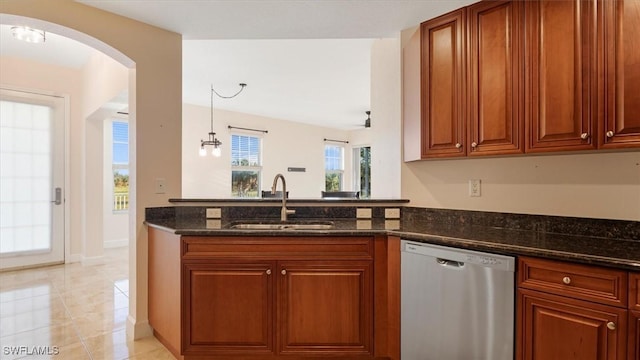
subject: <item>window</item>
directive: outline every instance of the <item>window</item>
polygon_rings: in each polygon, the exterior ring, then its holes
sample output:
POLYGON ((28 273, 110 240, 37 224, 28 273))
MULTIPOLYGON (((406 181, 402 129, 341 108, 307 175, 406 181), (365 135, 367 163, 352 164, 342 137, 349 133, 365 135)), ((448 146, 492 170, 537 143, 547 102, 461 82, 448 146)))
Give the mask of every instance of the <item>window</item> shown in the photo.
POLYGON ((129 140, 128 123, 124 121, 112 120, 112 158, 113 180, 113 211, 124 211, 128 210, 129 204, 129 140))
POLYGON ((354 189, 360 190, 360 198, 371 198, 371 147, 359 147, 353 149, 354 156, 353 169, 354 189))
POLYGON ((247 135, 240 135, 232 134, 231 139, 231 154, 232 176, 232 187, 231 191, 233 197, 259 197, 261 172, 262 168, 261 163, 261 138, 247 135))
POLYGON ((343 186, 344 158, 344 149, 342 146, 330 145, 325 145, 325 191, 341 191, 343 186))

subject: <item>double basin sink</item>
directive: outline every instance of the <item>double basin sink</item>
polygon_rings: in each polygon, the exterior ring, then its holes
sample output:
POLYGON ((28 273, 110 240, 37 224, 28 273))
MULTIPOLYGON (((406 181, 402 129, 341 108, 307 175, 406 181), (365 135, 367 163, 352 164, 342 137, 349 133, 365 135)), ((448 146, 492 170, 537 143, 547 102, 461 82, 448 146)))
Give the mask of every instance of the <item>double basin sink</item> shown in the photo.
POLYGON ((311 230, 329 230, 334 229, 334 224, 331 222, 281 222, 275 223, 253 222, 244 222, 243 221, 231 223, 228 227, 229 229, 248 230, 256 230, 279 231, 311 230))

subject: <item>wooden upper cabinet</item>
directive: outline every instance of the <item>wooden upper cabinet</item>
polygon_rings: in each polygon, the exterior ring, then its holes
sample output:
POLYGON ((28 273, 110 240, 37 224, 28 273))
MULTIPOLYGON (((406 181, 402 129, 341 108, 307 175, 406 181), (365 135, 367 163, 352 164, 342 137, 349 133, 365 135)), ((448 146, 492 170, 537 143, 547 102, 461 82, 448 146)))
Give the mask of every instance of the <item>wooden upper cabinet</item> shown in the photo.
POLYGON ((465 99, 465 21, 466 9, 462 8, 421 24, 421 123, 423 128, 421 132, 422 158, 465 156, 465 99))
POLYGON ((596 55, 597 47, 595 27, 598 22, 598 15, 595 1, 574 0, 568 1, 540 0, 526 1, 525 60, 525 86, 526 152, 537 152, 594 149, 597 141, 594 140, 596 99, 596 55))
POLYGON ((636 146, 640 145, 640 0, 607 0, 603 2, 605 15, 604 21, 605 35, 604 52, 603 56, 605 77, 605 119, 600 122, 599 144, 601 148, 618 148, 636 146))
POLYGON ((489 1, 476 3, 468 8, 469 40, 468 66, 469 70, 469 94, 468 139, 465 145, 469 156, 522 153, 524 149, 523 141, 524 137, 522 106, 522 48, 523 44, 522 37, 523 15, 523 3, 519 1, 489 1))

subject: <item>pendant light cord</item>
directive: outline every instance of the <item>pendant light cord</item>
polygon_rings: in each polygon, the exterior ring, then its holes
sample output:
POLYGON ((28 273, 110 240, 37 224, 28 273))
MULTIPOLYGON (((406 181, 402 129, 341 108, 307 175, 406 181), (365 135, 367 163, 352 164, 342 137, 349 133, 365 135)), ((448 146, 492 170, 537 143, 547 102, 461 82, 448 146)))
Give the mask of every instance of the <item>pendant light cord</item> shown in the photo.
POLYGON ((223 99, 230 99, 235 97, 239 95, 244 89, 247 85, 246 83, 239 83, 240 89, 234 94, 230 96, 224 96, 219 93, 214 89, 212 83, 211 86, 211 133, 213 133, 213 121, 214 117, 213 112, 214 98, 214 94, 223 99))

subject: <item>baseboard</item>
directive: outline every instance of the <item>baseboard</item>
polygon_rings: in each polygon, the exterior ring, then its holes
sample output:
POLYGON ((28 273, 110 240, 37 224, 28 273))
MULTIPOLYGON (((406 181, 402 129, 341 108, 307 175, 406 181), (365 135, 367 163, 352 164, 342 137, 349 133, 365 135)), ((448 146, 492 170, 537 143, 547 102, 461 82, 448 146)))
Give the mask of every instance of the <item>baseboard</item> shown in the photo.
POLYGON ((104 262, 104 256, 100 256, 88 257, 82 256, 81 258, 81 262, 83 266, 98 265, 103 264, 104 262))
POLYGON ((127 340, 135 340, 148 337, 153 336, 153 330, 148 321, 148 320, 137 322, 136 319, 129 314, 127 318, 127 324, 126 328, 127 340))
POLYGON ((69 255, 65 257, 65 263, 74 263, 81 262, 82 258, 81 254, 69 254, 69 255))
POLYGON ((126 238, 125 239, 109 240, 104 242, 103 247, 106 248, 110 248, 127 247, 129 244, 129 240, 130 239, 126 238))

